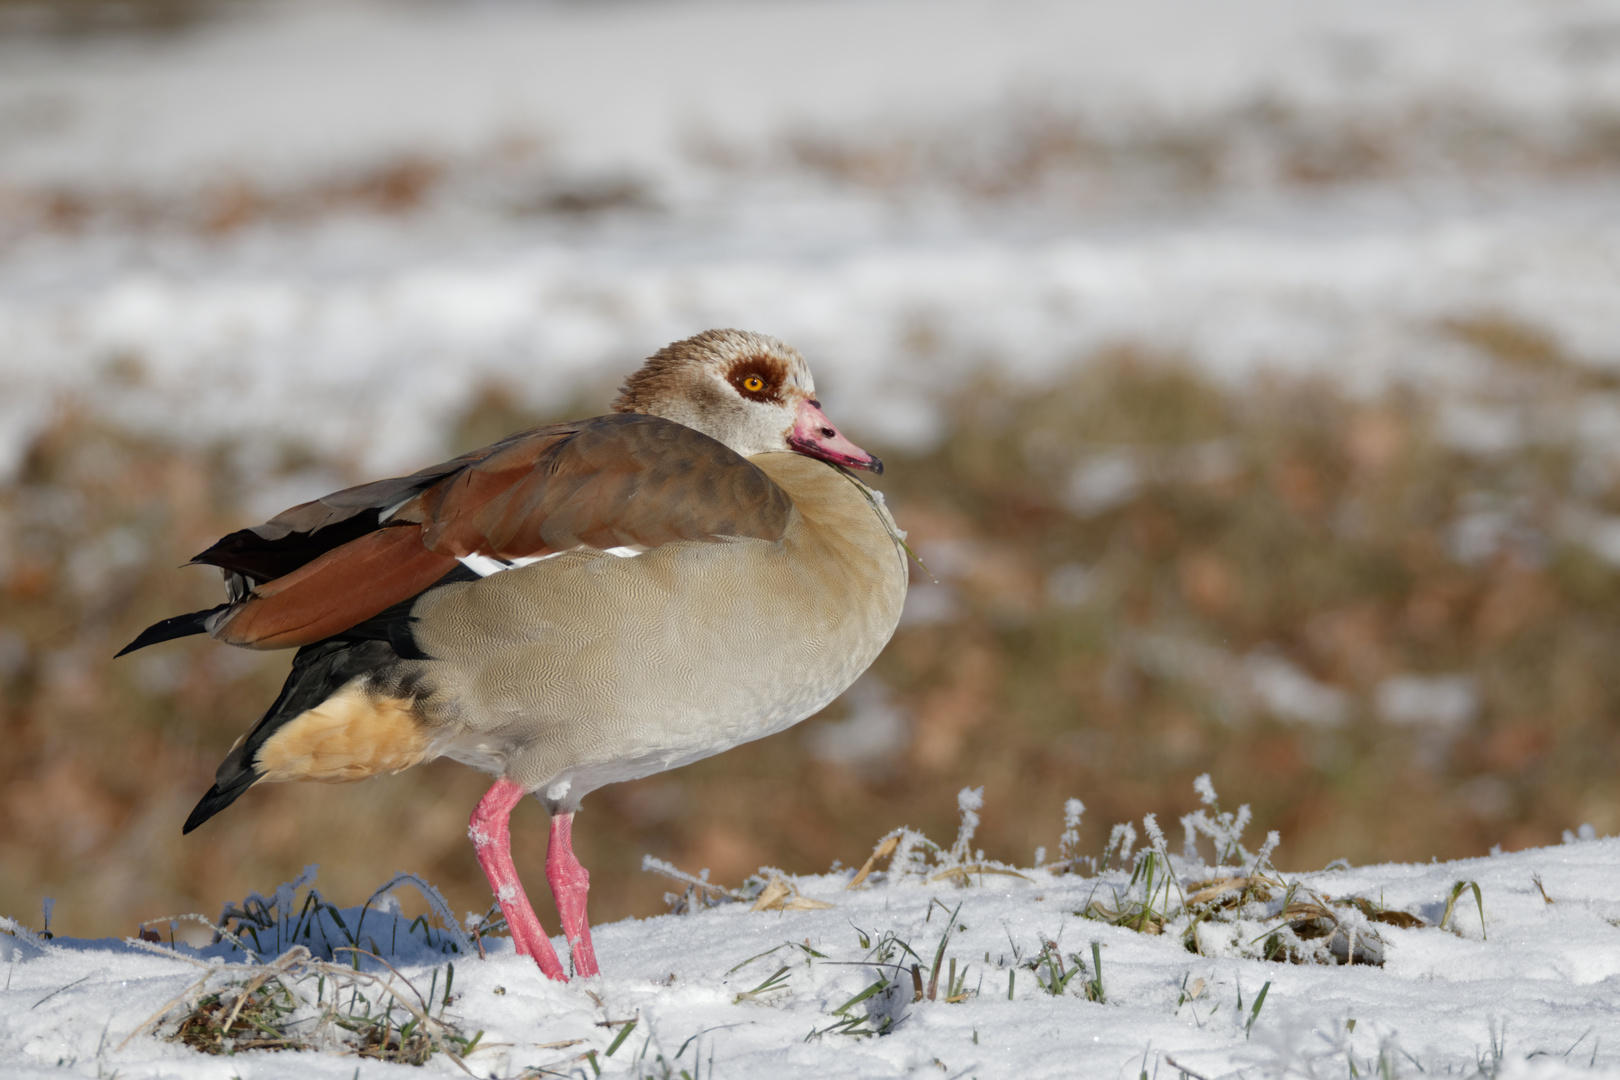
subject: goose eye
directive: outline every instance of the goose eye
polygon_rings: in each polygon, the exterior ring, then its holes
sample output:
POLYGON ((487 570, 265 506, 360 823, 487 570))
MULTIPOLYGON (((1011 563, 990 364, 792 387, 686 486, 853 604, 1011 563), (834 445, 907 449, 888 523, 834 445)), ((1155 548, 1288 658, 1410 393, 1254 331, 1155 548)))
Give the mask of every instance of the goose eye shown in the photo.
POLYGON ((764 388, 765 384, 762 378, 756 375, 750 375, 743 380, 742 385, 745 390, 752 393, 761 392, 764 388))

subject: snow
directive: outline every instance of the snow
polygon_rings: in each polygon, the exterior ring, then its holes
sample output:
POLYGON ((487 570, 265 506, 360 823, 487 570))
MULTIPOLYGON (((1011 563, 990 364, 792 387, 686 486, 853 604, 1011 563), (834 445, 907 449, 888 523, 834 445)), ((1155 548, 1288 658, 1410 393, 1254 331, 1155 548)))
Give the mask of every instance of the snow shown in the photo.
MULTIPOLYGON (((1333 374, 1364 393, 1404 380, 1443 388, 1477 382, 1477 358, 1435 331, 1442 319, 1493 312, 1539 327, 1579 362, 1612 365, 1620 320, 1620 222, 1607 181, 1536 163, 1550 155, 1602 154, 1602 120, 1620 106, 1620 65, 1610 62, 1620 6, 1502 1, 1300 5, 1264 0, 1219 5, 887 0, 814 2, 614 4, 263 4, 168 39, 0 42, 0 211, 61 185, 113 204, 131 192, 156 200, 155 226, 95 216, 66 233, 0 225, 0 471, 10 470, 52 409, 72 405, 180 438, 296 439, 372 472, 413 468, 447 449, 445 428, 483 386, 506 386, 538 410, 599 397, 656 346, 715 324, 765 328, 805 350, 839 422, 890 444, 924 445, 942 436, 937 404, 980 371, 1035 386, 1101 347, 1126 342, 1241 383, 1266 370, 1333 374), (400 217, 336 210, 295 221, 250 222, 220 238, 173 226, 172 215, 224 184, 296 193, 406 156, 446 165, 447 193, 400 217), (1046 111, 1146 158, 1117 179, 1080 176, 1074 199, 1036 183, 1029 199, 964 199, 951 169, 1001 168, 1002 143, 1046 111), (1242 118, 1272 106, 1297 114, 1299 132, 1387 132, 1396 172, 1387 182, 1278 186, 1290 138, 1242 118), (808 137, 857 151, 924 154, 889 187, 846 183, 797 163, 791 147, 808 137), (555 183, 644 191, 646 205, 581 223, 511 210, 555 183), (1151 177, 1189 166, 1150 148, 1199 136, 1214 140, 1215 189, 1182 196, 1151 177), (1472 125, 1505 135, 1495 171, 1444 157, 1472 125)), ((1488 449, 1517 438, 1514 421, 1461 404, 1446 416, 1458 442, 1488 449)), ((1077 477, 1076 502, 1108 498, 1127 477, 1077 477)))
POLYGON ((1386 722, 1408 725, 1428 725, 1447 730, 1464 729, 1472 722, 1479 709, 1479 693, 1476 679, 1471 675, 1418 676, 1409 674, 1389 677, 1378 684, 1375 694, 1379 714, 1386 722))
MULTIPOLYGON (((14 253, 0 265, 0 333, 12 344, 0 380, 0 456, 12 460, 54 402, 85 397, 128 424, 210 438, 275 431, 380 470, 407 468, 443 450, 441 430, 483 384, 502 383, 553 409, 587 391, 597 396, 659 345, 713 324, 764 327, 805 350, 839 422, 892 443, 926 443, 940 434, 934 404, 985 365, 1031 386, 1089 350, 1122 340, 1193 359, 1224 378, 1242 382, 1261 370, 1336 370, 1363 391, 1396 381, 1463 382, 1470 359, 1435 346, 1433 325, 1450 314, 1502 309, 1567 334, 1575 349, 1620 333, 1620 222, 1607 203, 1587 217, 1523 223, 1489 205, 1459 221, 1345 223, 1340 231, 1305 236, 1278 219, 1140 226, 1121 238, 1078 224, 1038 238, 929 235, 865 237, 806 253, 799 237, 752 237, 744 222, 670 224, 671 237, 533 235, 541 225, 446 244, 434 235, 391 237, 367 257, 342 260, 327 237, 261 238, 274 254, 247 253, 248 239, 205 249, 177 240, 173 257, 107 268, 96 244, 14 253), (111 385, 106 371, 118 357, 135 358, 140 372, 133 385, 111 385), (920 355, 904 343, 920 324, 946 346, 920 355)), ((1077 480, 1076 502, 1107 504, 1123 480, 1112 475, 1077 480)), ((1495 430, 1472 415, 1459 419, 1464 431, 1495 430)))
MULTIPOLYGON (((1576 839, 1564 845, 1451 863, 1340 868, 1285 878, 1338 900, 1360 897, 1429 925, 1403 927, 1346 918, 1382 967, 1271 963, 1251 956, 1278 919, 1211 920, 1198 927, 1203 956, 1188 952, 1178 923, 1159 936, 1076 916, 1094 900, 1131 894, 1127 871, 1064 875, 1048 867, 932 876, 879 871, 851 890, 851 870, 782 880, 787 910, 756 911, 745 901, 597 927, 594 939, 604 975, 563 984, 549 982, 503 938, 486 938, 487 958, 473 957, 459 927, 425 937, 384 900, 367 913, 345 910, 345 925, 394 966, 395 985, 442 1004, 435 1016, 483 1039, 464 1062, 474 1076, 593 1074, 582 1055, 593 1050, 603 1075, 679 1074, 836 1078, 925 1075, 1039 1077, 1177 1075, 1171 1063, 1204 1077, 1375 1075, 1381 1059, 1398 1073, 1520 1076, 1619 1075, 1620 905, 1611 888, 1620 870, 1620 839, 1576 839), (955 959, 964 1000, 916 1000, 908 965, 916 961, 926 982, 947 924, 942 986, 955 959), (1077 956, 1087 970, 1051 995, 1047 968, 1033 969, 1048 941, 1068 969, 1077 956), (874 953, 885 940, 906 942, 917 958, 896 951, 903 969, 876 967, 874 953), (842 1005, 897 969, 900 984, 839 1015, 842 1005), (865 1031, 893 1018, 888 1034, 859 1036, 828 1031, 847 1015, 865 1031), (1094 945, 1101 960, 1102 1001, 1088 1000, 1081 984, 1095 974, 1094 945), (443 988, 446 962, 454 963, 454 995, 447 1006, 427 988, 443 988), (638 1024, 611 1058, 606 1052, 625 1019, 638 1024)), ((7 1076, 334 1077, 376 1076, 403 1068, 326 1050, 208 1057, 167 1040, 182 1011, 164 1009, 206 975, 210 992, 245 982, 252 971, 229 942, 200 948, 111 940, 40 939, 13 923, 0 939, 0 1060, 7 1076)), ((262 959, 290 961, 295 934, 261 931, 262 959)), ((319 953, 345 940, 329 920, 295 939, 319 953)), ((1176 857, 1180 887, 1243 870, 1220 871, 1176 857)), ((283 885, 279 910, 299 912, 306 894, 283 885)), ((424 1066, 430 1074, 459 1075, 458 1067, 441 1053, 424 1066)), ((1150 815, 1143 828, 1152 850, 1165 850, 1150 815)), ((963 857, 971 832, 965 829, 943 863, 963 857)), ((386 981, 391 971, 368 957, 362 969, 386 981)), ((964 818, 978 808, 978 793, 963 791, 964 818)))
POLYGON ((1165 109, 1197 114, 1271 93, 1315 106, 1380 106, 1449 92, 1530 113, 1565 117, 1572 106, 1620 98, 1620 78, 1606 61, 1614 25, 1613 5, 1451 0, 1299 6, 1283 0, 1241 0, 1216 6, 1166 0, 1120 5, 1062 0, 1021 0, 1012 11, 984 0, 793 1, 585 6, 565 4, 279 4, 270 17, 237 17, 153 48, 118 41, 80 46, 67 66, 32 42, 10 43, 0 54, 0 97, 19 132, 0 153, 0 170, 31 179, 108 175, 166 179, 223 169, 284 174, 361 162, 379 152, 468 152, 514 136, 537 137, 575 169, 680 168, 693 138, 745 145, 766 142, 786 125, 822 129, 868 124, 916 125, 1002 104, 1010 96, 1087 105, 1126 120, 1133 110, 1165 109))

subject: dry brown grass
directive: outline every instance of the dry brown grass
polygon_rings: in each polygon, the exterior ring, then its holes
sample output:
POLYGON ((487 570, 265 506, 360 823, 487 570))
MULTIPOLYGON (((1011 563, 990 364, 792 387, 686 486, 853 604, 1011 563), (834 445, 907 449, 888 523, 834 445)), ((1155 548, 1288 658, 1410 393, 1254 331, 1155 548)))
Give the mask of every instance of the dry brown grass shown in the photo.
MULTIPOLYGON (((1122 352, 1092 359, 1071 381, 1026 395, 989 381, 958 399, 948 441, 930 454, 886 453, 888 500, 921 553, 951 593, 942 618, 903 627, 874 669, 909 723, 905 747, 893 759, 846 766, 814 759, 802 728, 672 773, 602 790, 591 797, 578 836, 597 920, 659 911, 665 883, 639 870, 645 852, 734 881, 765 863, 804 873, 863 858, 875 824, 949 834, 954 818, 939 792, 987 785, 979 843, 993 856, 1020 863, 1053 835, 1067 797, 1087 802, 1085 847, 1100 850, 1107 823, 1193 809, 1192 778, 1210 772, 1228 802, 1252 804, 1258 829, 1281 829, 1280 866, 1463 856, 1557 841, 1564 829, 1589 820, 1604 834, 1620 828, 1620 809, 1607 793, 1620 758, 1620 571, 1553 528, 1563 507, 1620 511, 1613 485, 1574 484, 1579 450, 1551 429, 1515 450, 1481 457, 1439 439, 1435 404, 1407 393, 1353 402, 1326 384, 1276 382, 1228 392, 1172 362, 1122 352), (1478 709, 1453 728, 1393 725, 1378 717, 1377 688, 1392 675, 1463 674, 1476 680, 1478 709), (1291 721, 1233 683, 1256 662, 1282 662, 1343 697, 1338 725, 1291 721), (1517 509, 1496 551, 1469 563, 1452 554, 1456 525, 1485 496, 1517 509), (1073 478, 1109 454, 1134 463, 1140 483, 1110 505, 1076 510, 1073 478)), ((489 898, 464 830, 485 778, 446 762, 357 786, 264 786, 187 839, 178 828, 228 746, 273 696, 287 661, 189 639, 113 662, 114 651, 154 618, 216 602, 210 574, 174 567, 244 519, 238 489, 310 463, 169 446, 66 412, 38 440, 19 479, 0 490, 0 848, 0 910, 27 920, 47 894, 60 900, 52 928, 77 935, 132 933, 138 920, 268 888, 318 861, 328 895, 352 903, 397 869, 417 871, 442 887, 456 910, 485 910, 489 898)), ((1483 319, 1440 328, 1502 371, 1502 394, 1534 412, 1567 395, 1610 392, 1523 328, 1483 319)), ((527 808, 517 820, 518 856, 546 918, 541 813, 527 808)), ((502 431, 528 418, 492 393, 502 431)), ((469 442, 489 424, 469 416, 469 442)))
MULTIPOLYGON (((1279 190, 1306 191, 1415 177, 1480 179, 1531 175, 1556 180, 1598 177, 1614 171, 1620 123, 1610 109, 1574 110, 1555 124, 1515 116, 1476 101, 1439 96, 1384 105, 1302 106, 1264 94, 1224 107, 1168 116, 1144 107, 1126 118, 1040 102, 1016 101, 931 129, 913 124, 902 130, 878 130, 859 136, 805 129, 781 141, 767 156, 839 183, 902 192, 922 187, 955 192, 977 199, 1049 200, 1058 204, 1166 202, 1176 204, 1228 191, 1279 190)), ((706 156, 718 165, 736 167, 760 155, 758 148, 707 148, 706 156)))
POLYGON ((193 29, 212 18, 249 7, 254 0, 0 0, 0 33, 62 38, 79 38, 104 35, 139 36, 171 35, 193 29))

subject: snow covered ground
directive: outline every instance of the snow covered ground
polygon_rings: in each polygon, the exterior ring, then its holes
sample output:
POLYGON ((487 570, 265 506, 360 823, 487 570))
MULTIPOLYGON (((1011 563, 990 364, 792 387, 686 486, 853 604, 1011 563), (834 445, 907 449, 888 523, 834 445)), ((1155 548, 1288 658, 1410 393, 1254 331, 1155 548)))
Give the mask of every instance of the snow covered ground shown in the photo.
POLYGON ((326 1048, 207 1057, 167 1039, 204 995, 223 991, 222 1012, 260 968, 227 943, 199 949, 103 940, 38 940, 14 923, 1 939, 0 1058, 6 1076, 376 1077, 403 1067, 360 1058, 322 1015, 358 1015, 356 991, 380 1009, 386 983, 434 1021, 439 1038, 483 1036, 459 1065, 440 1052, 425 1067, 435 1074, 489 1076, 1055 1077, 1444 1075, 1501 1077, 1620 1076, 1619 840, 1586 840, 1462 862, 1333 869, 1281 879, 1232 907, 1242 876, 1263 854, 1243 852, 1221 870, 1175 856, 1175 881, 1133 879, 1126 870, 1072 873, 984 864, 961 839, 949 852, 902 848, 853 890, 854 869, 783 881, 774 910, 757 910, 759 886, 779 876, 762 870, 747 898, 597 929, 602 977, 551 984, 501 937, 476 959, 461 928, 425 932, 391 916, 387 898, 370 913, 310 914, 306 894, 286 885, 248 946, 288 969, 290 1031, 326 1048), (1356 966, 1265 962, 1262 952, 1292 947, 1304 956, 1356 953, 1356 966), (1159 934, 1114 924, 1149 901, 1146 911, 1172 914, 1159 934), (392 964, 368 958, 344 984, 351 954, 330 950, 354 939, 392 964), (1282 936, 1328 911, 1332 935, 1282 936), (339 962, 320 971, 294 944, 339 962), (1201 911, 1197 955, 1186 945, 1193 915, 1201 911))

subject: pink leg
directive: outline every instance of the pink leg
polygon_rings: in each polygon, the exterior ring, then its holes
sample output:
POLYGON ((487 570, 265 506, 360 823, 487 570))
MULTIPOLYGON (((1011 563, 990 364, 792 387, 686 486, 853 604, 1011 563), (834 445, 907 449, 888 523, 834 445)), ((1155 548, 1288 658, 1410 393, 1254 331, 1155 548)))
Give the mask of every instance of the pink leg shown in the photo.
POLYGON ((500 905, 518 952, 533 958, 544 974, 555 980, 564 981, 568 978, 550 941, 525 895, 510 853, 509 814, 526 793, 521 786, 503 777, 495 782, 474 810, 469 825, 469 834, 474 844, 478 860, 500 905))
POLYGON ((570 942, 575 972, 581 976, 595 976, 599 970, 592 943, 586 911, 586 900, 589 883, 588 873, 571 850, 571 827, 574 814, 570 811, 555 813, 552 817, 547 859, 547 875, 562 921, 565 935, 570 942))

